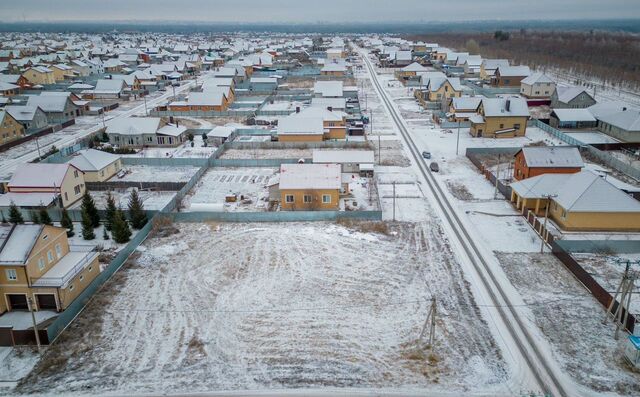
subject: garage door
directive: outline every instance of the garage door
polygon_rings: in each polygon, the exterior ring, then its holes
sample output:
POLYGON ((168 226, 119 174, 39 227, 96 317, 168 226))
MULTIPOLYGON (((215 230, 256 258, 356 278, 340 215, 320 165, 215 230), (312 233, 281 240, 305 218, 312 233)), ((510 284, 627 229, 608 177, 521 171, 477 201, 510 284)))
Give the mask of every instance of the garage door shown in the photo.
POLYGON ((26 295, 22 294, 9 294, 7 295, 11 309, 12 310, 28 310, 28 307, 26 295))
POLYGON ((56 302, 55 297, 53 294, 38 294, 36 295, 37 299, 37 302, 39 310, 57 310, 56 302))

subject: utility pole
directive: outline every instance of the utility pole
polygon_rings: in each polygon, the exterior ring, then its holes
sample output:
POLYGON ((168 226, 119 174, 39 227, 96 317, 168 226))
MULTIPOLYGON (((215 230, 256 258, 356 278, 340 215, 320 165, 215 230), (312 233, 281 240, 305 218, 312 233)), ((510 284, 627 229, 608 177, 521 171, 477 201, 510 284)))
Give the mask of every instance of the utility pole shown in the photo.
POLYGON ((396 181, 393 181, 393 219, 394 223, 396 219, 396 181))
POLYGON ((617 264, 625 263, 625 270, 621 281, 617 288, 615 293, 609 305, 602 324, 606 324, 610 313, 616 324, 616 329, 613 338, 618 339, 621 326, 626 327, 631 300, 637 275, 631 271, 631 264, 640 264, 640 260, 633 262, 629 260, 623 261, 618 259, 616 260, 617 264), (619 295, 621 300, 613 312, 613 308, 618 298, 619 295))
POLYGON ((433 346, 435 335, 435 330, 437 310, 436 299, 435 297, 431 297, 431 306, 419 337, 420 343, 423 339, 427 330, 427 327, 429 327, 429 331, 428 346, 432 348, 433 346))
POLYGON ((457 141, 456 139, 456 157, 458 154, 459 143, 460 135, 460 127, 461 122, 462 121, 458 120, 457 141))
POLYGON ((496 178, 494 194, 494 199, 497 199, 498 191, 499 176, 500 162, 500 154, 498 154, 498 157, 496 169, 496 173, 495 180, 496 178))
POLYGON ((28 296, 27 299, 28 304, 28 308, 31 314, 33 329, 34 329, 35 337, 39 354, 41 355, 42 353, 42 349, 40 341, 39 334, 35 317, 33 301, 31 296, 28 296))
POLYGON ((148 114, 147 103, 146 96, 147 95, 143 96, 144 102, 145 111, 145 115, 148 116, 148 114))
POLYGON ((546 240, 545 235, 547 235, 547 229, 546 229, 548 217, 549 208, 551 203, 551 198, 556 197, 558 196, 554 194, 547 194, 549 195, 544 195, 542 196, 547 198, 547 202, 545 208, 545 214, 543 227, 541 231, 540 230, 541 241, 541 245, 540 254, 544 253, 544 248, 545 242, 546 240))
POLYGON ((37 147, 38 155, 38 157, 41 159, 42 158, 39 144, 38 138, 36 135, 35 139, 37 147))

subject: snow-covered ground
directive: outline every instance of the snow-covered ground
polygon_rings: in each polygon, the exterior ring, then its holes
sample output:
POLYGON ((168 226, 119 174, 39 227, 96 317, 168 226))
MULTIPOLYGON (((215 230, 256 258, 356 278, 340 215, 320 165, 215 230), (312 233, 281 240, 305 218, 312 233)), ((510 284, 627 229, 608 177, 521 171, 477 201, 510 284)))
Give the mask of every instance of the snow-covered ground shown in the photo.
MULTIPOLYGON (((160 210, 175 196, 176 192, 166 191, 149 191, 138 189, 139 195, 143 202, 145 210, 160 210)), ((135 188, 129 188, 127 189, 116 189, 111 191, 111 193, 115 199, 116 205, 120 208, 125 209, 127 208, 131 192, 135 188)), ((106 191, 91 191, 90 193, 94 200, 98 209, 102 209, 106 208, 106 203, 108 192, 106 191)), ((71 208, 76 209, 81 207, 81 200, 72 205, 71 208)))
POLYGON ((263 168, 235 167, 224 168, 216 167, 208 170, 182 201, 182 206, 188 211, 193 203, 204 204, 224 204, 225 211, 265 211, 268 206, 268 194, 267 183, 277 172, 277 168, 263 168), (237 202, 225 203, 225 196, 237 194, 237 202), (240 197, 250 201, 243 202, 240 197))
POLYGON ((615 327, 610 323, 602 325, 605 310, 559 261, 551 254, 513 254, 505 253, 499 255, 502 266, 509 279, 518 289, 534 316, 534 321, 551 343, 554 356, 561 364, 564 370, 574 378, 577 382, 590 388, 600 395, 622 395, 635 396, 640 395, 640 373, 634 373, 624 361, 622 353, 625 336, 616 341, 613 336, 615 327))
POLYGON ((391 226, 387 234, 360 231, 331 223, 245 224, 176 224, 180 234, 147 240, 134 258, 113 283, 108 284, 66 332, 66 340, 74 343, 52 345, 47 356, 15 392, 75 395, 112 393, 123 394, 223 390, 342 387, 440 391, 456 395, 475 393, 513 395, 514 391, 505 383, 506 371, 500 354, 476 306, 467 284, 437 221, 391 226), (433 294, 438 297, 438 313, 434 347, 431 351, 418 341, 433 294))
POLYGON ((194 174, 198 171, 198 167, 162 166, 130 165, 125 165, 123 168, 128 172, 122 178, 114 177, 110 180, 115 182, 120 181, 147 182, 188 182, 194 174))
POLYGON ((176 147, 149 147, 141 150, 135 154, 123 155, 125 157, 165 158, 208 158, 217 148, 214 146, 204 146, 203 140, 201 135, 195 135, 193 141, 194 145, 192 148, 190 140, 188 140, 176 147))

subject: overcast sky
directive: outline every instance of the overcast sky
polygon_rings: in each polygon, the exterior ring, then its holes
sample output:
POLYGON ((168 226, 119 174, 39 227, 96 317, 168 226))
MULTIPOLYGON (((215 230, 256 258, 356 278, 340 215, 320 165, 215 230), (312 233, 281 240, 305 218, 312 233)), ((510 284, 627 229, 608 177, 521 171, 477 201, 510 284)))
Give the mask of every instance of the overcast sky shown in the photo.
POLYGON ((317 22, 438 21, 552 19, 640 18, 640 0, 430 0, 223 0, 32 0, 0 0, 0 15, 3 21, 58 21, 89 20, 93 21, 136 20, 154 21, 165 20, 188 21, 230 22, 317 22))

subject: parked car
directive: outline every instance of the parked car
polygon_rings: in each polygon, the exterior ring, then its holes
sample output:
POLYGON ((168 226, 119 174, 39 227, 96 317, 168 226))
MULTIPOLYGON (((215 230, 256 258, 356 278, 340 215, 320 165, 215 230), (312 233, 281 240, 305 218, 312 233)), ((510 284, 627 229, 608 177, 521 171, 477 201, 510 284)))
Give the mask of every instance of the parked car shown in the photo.
POLYGON ((423 151, 422 153, 422 157, 425 159, 431 159, 431 153, 426 151, 423 151))
POLYGON ((439 172, 439 167, 437 162, 431 162, 429 167, 432 172, 439 172))

